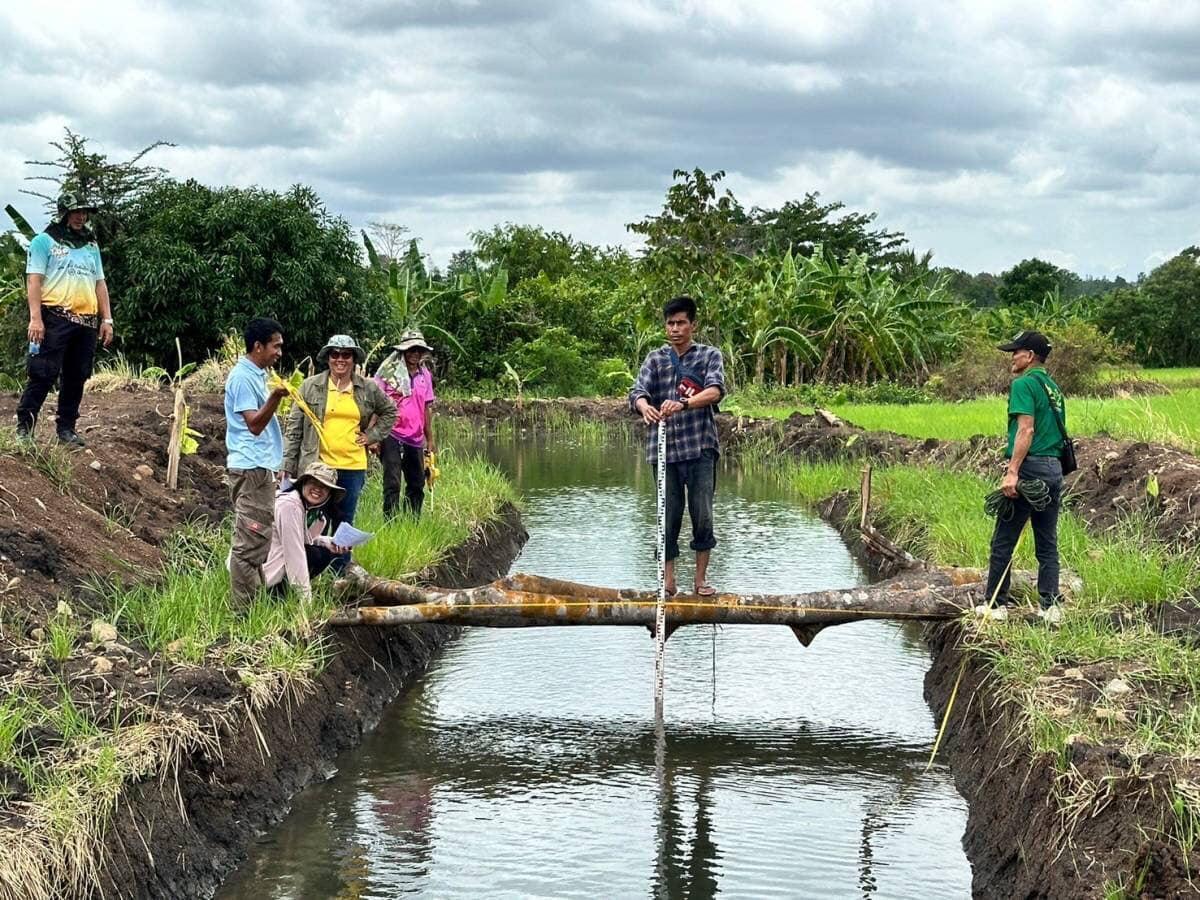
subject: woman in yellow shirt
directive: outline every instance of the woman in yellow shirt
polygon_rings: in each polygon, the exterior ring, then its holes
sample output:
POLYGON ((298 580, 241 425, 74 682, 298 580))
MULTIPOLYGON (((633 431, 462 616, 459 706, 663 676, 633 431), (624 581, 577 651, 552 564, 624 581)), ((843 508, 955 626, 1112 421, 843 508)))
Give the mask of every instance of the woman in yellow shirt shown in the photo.
MULTIPOLYGON (((341 522, 353 523, 358 501, 366 479, 368 447, 380 442, 391 431, 397 415, 395 406, 374 381, 358 373, 357 366, 365 362, 366 352, 349 335, 333 335, 317 355, 318 363, 327 363, 328 369, 304 380, 300 388, 300 395, 322 425, 323 438, 299 407, 294 405, 289 415, 284 453, 284 471, 291 478, 318 460, 336 470, 338 485, 346 491, 331 512, 329 530, 331 535, 341 522)), ((335 562, 335 570, 340 570, 348 559, 335 562)))

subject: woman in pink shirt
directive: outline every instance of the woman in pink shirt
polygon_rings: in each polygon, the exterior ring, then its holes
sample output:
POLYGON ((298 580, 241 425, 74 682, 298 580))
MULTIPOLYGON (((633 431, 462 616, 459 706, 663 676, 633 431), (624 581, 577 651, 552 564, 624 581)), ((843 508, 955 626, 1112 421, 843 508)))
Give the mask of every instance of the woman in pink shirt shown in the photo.
POLYGON ((405 507, 415 518, 420 516, 424 498, 426 455, 435 451, 432 424, 432 405, 435 401, 432 376, 428 368, 423 365, 425 355, 433 352, 419 330, 409 330, 403 333, 394 353, 382 364, 375 379, 396 405, 397 419, 392 431, 383 441, 380 452, 384 472, 383 485, 383 511, 386 519, 393 517, 399 501, 401 477, 405 485, 405 507))

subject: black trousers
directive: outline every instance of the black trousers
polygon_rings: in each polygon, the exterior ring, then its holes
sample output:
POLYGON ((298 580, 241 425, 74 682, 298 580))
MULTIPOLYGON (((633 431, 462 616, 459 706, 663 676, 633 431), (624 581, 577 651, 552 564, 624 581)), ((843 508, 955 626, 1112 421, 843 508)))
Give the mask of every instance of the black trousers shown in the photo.
POLYGON ((692 529, 691 549, 697 552, 709 551, 717 545, 713 523, 713 509, 716 481, 717 450, 706 447, 698 458, 667 464, 665 476, 665 552, 667 561, 672 561, 680 555, 679 543, 684 507, 687 507, 692 529))
POLYGON ((424 450, 397 440, 389 435, 382 443, 381 456, 383 467, 383 510, 385 518, 392 518, 399 503, 402 478, 404 483, 405 509, 418 518, 423 508, 425 476, 424 450))
POLYGON ((1060 564, 1057 542, 1057 528, 1063 488, 1063 478, 1060 460, 1052 457, 1027 457, 1018 473, 1021 479, 1040 479, 1049 487, 1052 502, 1043 510, 1035 511, 1020 495, 1014 502, 1014 515, 1007 521, 997 520, 992 540, 988 575, 983 602, 988 603, 995 594, 997 606, 1009 604, 1010 569, 1009 565, 1026 521, 1031 522, 1038 565, 1037 586, 1041 608, 1047 608, 1061 601, 1059 580, 1060 564))
POLYGON ((18 424, 32 430, 46 397, 60 378, 56 424, 58 430, 75 429, 85 383, 92 373, 98 333, 95 327, 79 324, 43 309, 45 332, 39 353, 28 358, 27 365, 28 381, 17 408, 18 424))

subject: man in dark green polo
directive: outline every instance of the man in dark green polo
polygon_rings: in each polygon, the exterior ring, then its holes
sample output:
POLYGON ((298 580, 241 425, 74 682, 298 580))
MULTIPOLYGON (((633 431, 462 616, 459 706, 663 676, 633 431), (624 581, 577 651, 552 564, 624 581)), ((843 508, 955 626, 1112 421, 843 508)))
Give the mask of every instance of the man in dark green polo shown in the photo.
POLYGON ((1008 439, 1006 453, 1008 463, 1000 488, 1012 505, 998 516, 992 539, 985 602, 989 604, 994 596, 997 610, 1009 607, 1010 562, 1026 521, 1032 523, 1038 569, 1037 588, 1044 617, 1056 621, 1060 618, 1059 563, 1057 528, 1063 487, 1062 456, 1065 428, 1065 403, 1062 393, 1043 367, 1052 347, 1044 335, 1035 331, 1025 331, 997 349, 1011 354, 1011 371, 1014 376, 1008 400, 1008 439), (1020 482, 1041 481, 1047 490, 1035 509, 1025 495, 1037 495, 1041 489, 1035 484, 1033 491, 1019 490, 1020 482))

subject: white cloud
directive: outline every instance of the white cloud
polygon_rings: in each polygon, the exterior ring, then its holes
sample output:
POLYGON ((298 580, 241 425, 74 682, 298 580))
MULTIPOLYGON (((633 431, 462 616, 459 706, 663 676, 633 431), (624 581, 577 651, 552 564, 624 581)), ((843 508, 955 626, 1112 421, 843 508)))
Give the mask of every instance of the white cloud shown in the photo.
POLYGON ((52 18, 0 12, 0 70, 9 89, 0 101, 0 196, 16 198, 25 159, 52 156, 47 144, 69 126, 118 159, 161 137, 180 145, 153 158, 174 174, 216 184, 311 185, 355 226, 381 216, 405 223, 440 260, 467 243, 468 232, 508 220, 539 223, 596 243, 636 243, 623 226, 659 209, 673 168, 727 169, 729 185, 746 205, 776 206, 815 190, 860 212, 878 212, 880 226, 902 230, 945 265, 999 271, 1032 254, 1071 263, 1082 272, 1132 275, 1197 239, 1200 132, 1193 96, 1200 77, 1200 6, 1174 3, 1015 2, 981 4, 849 2, 786 4, 732 0, 624 0, 570 4, 460 0, 322 4, 110 1, 102 5, 64 0, 52 18))

